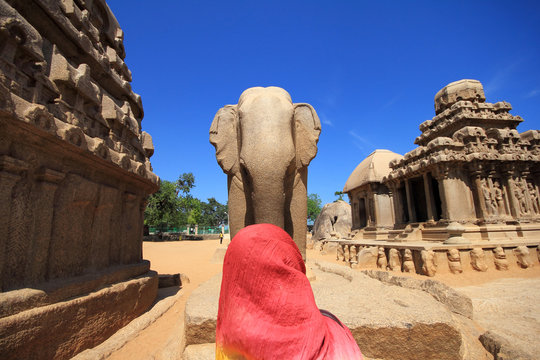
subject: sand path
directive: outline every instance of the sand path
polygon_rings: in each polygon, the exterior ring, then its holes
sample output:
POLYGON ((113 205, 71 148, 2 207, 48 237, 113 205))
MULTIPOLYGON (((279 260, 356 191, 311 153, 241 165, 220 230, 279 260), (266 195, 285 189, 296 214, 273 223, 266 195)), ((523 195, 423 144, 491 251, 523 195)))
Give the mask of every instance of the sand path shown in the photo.
MULTIPOLYGON (((112 354, 108 359, 115 360, 128 359, 132 360, 143 359, 165 359, 172 349, 166 349, 170 347, 181 346, 180 342, 174 342, 174 338, 181 339, 180 333, 183 329, 184 310, 187 299, 194 289, 209 278, 221 271, 222 264, 212 264, 210 260, 219 244, 219 240, 205 240, 201 241, 149 242, 143 242, 143 250, 144 258, 151 261, 151 268, 161 274, 169 274, 180 273, 188 276, 190 282, 183 285, 179 299, 174 305, 152 324, 142 331, 138 335, 117 351, 112 354)), ((159 292, 163 295, 174 295, 165 293, 159 292)))

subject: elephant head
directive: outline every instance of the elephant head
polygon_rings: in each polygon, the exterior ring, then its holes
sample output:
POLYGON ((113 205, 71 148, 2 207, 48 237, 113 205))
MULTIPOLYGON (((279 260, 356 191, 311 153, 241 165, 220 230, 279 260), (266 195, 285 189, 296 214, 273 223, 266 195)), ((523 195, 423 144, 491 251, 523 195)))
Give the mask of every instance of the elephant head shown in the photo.
POLYGON ((229 218, 232 238, 243 226, 259 223, 270 223, 281 227, 291 235, 305 257, 307 206, 307 167, 317 152, 317 144, 321 128, 319 118, 311 105, 302 103, 293 104, 290 95, 283 89, 276 87, 254 87, 244 91, 240 97, 237 105, 228 105, 220 109, 215 116, 210 129, 210 142, 216 147, 216 157, 219 164, 228 176, 229 218))

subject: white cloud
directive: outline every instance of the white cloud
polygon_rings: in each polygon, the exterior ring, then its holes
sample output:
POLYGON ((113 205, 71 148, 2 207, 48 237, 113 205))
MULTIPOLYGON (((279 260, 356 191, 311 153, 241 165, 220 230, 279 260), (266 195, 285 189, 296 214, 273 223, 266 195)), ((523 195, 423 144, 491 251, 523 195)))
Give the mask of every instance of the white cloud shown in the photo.
POLYGON ((398 101, 401 96, 400 93, 392 98, 384 104, 382 105, 381 109, 385 109, 391 106, 398 101))
POLYGON ((348 132, 354 139, 353 144, 366 156, 376 149, 376 147, 374 144, 364 137, 358 134, 353 130, 351 130, 348 132))
POLYGON ((326 114, 322 113, 320 113, 319 116, 322 124, 327 125, 331 127, 335 126, 334 125, 332 121, 327 118, 326 114))
POLYGON ((515 71, 522 62, 522 60, 519 60, 497 71, 492 78, 487 81, 484 85, 484 91, 487 97, 494 93, 498 90, 505 86, 506 83, 511 74, 515 71))
POLYGON ((535 89, 531 90, 526 96, 525 94, 525 98, 531 98, 536 96, 540 94, 540 90, 538 89, 535 89))

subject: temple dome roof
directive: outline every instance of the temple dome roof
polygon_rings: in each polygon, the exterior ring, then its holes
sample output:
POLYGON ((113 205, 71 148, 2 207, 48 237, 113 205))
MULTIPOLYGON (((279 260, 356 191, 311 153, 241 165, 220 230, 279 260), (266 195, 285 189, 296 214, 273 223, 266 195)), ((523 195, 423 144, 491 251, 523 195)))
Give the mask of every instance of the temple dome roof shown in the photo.
POLYGON ((389 174, 391 170, 389 166, 390 161, 403 158, 403 156, 388 150, 382 149, 378 149, 374 151, 367 157, 356 167, 347 180, 343 189, 344 193, 348 192, 365 184, 375 182, 381 182, 383 178, 389 174))
POLYGON ((486 100, 482 84, 478 80, 468 79, 464 79, 450 83, 437 92, 434 99, 436 115, 440 113, 458 101, 465 101, 480 102, 482 103, 486 100))

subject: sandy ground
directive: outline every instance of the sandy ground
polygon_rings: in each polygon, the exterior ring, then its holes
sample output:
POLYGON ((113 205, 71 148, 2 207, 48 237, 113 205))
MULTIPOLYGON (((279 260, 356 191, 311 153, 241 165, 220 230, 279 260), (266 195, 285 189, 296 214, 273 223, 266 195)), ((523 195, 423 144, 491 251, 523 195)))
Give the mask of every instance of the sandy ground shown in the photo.
MULTIPOLYGON (((202 241, 148 242, 143 242, 143 257, 151 262, 151 268, 161 274, 170 274, 179 273, 187 275, 190 281, 182 287, 183 296, 162 316, 119 350, 112 354, 109 358, 114 360, 127 359, 133 360, 142 359, 154 359, 159 357, 157 350, 166 347, 171 335, 182 330, 185 304, 192 291, 200 284, 221 271, 222 264, 212 264, 210 260, 219 244, 219 240, 206 240, 202 241)), ((167 293, 160 292, 161 296, 172 295, 167 293)), ((228 238, 223 240, 228 243, 228 238)))
POLYGON ((531 279, 505 278, 480 285, 461 287, 457 289, 471 298, 473 302, 474 320, 481 326, 495 332, 506 339, 514 346, 532 358, 537 358, 540 351, 540 343, 538 339, 540 335, 540 291, 540 278, 531 279))
MULTIPOLYGON (((222 264, 212 264, 211 259, 214 253, 219 246, 219 240, 205 240, 201 241, 153 242, 144 242, 143 247, 144 258, 151 261, 151 268, 161 274, 183 273, 190 279, 190 283, 183 285, 179 299, 173 306, 151 325, 142 331, 138 335, 109 357, 114 360, 125 359, 153 359, 157 360, 168 357, 161 355, 160 350, 170 345, 171 338, 180 338, 183 327, 184 310, 187 299, 193 290, 202 283, 221 271, 222 264)), ((467 289, 466 293, 475 301, 475 305, 492 296, 503 293, 499 280, 502 274, 496 272, 490 272, 484 273, 472 272, 467 274, 444 274, 435 278, 453 287, 467 289)), ((507 282, 527 286, 540 286, 540 267, 534 269, 510 271, 504 273, 507 282), (530 279, 521 281, 516 279, 530 279)), ((318 251, 308 250, 307 255, 308 259, 317 259, 326 261, 337 262, 335 254, 321 255, 318 251)), ((540 302, 535 300, 533 306, 525 298, 524 303, 527 312, 534 311, 540 313, 540 302)), ((160 289, 161 298, 175 294, 178 289, 160 289)), ((485 326, 495 322, 489 320, 489 315, 484 308, 481 315, 485 326)), ((520 292, 525 290, 512 289, 516 297, 520 292)), ((514 307, 513 311, 519 318, 520 310, 514 307)), ((427 277, 414 274, 407 275, 424 279, 427 277)), ((228 243, 229 239, 225 239, 223 243, 228 243)))

